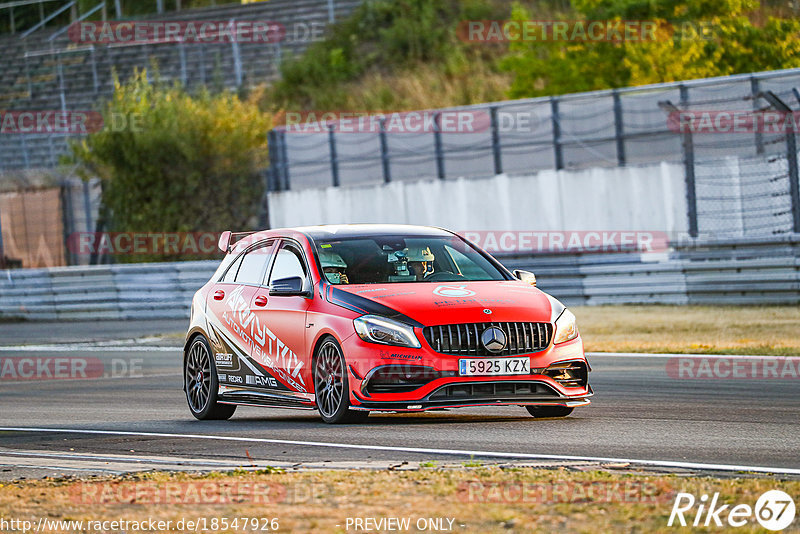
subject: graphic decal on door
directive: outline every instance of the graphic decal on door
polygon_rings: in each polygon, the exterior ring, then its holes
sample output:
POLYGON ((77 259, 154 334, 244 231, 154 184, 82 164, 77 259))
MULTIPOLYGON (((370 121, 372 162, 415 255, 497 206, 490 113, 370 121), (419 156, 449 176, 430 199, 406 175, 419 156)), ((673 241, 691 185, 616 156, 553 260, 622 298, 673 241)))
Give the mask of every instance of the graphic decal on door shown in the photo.
POLYGON ((258 316, 249 309, 249 304, 242 295, 245 286, 237 286, 229 295, 225 302, 229 309, 223 312, 223 320, 242 340, 249 349, 254 359, 268 368, 282 380, 298 391, 308 392, 301 372, 305 362, 300 361, 296 354, 265 325, 261 325, 258 316))

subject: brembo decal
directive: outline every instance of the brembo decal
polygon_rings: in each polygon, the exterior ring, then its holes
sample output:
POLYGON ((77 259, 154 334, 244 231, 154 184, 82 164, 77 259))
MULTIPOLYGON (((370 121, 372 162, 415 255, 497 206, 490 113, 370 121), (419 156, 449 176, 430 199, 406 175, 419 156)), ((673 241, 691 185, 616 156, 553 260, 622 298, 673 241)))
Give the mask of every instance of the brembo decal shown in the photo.
POLYGON ((248 303, 242 295, 245 286, 239 286, 230 293, 225 302, 230 310, 223 311, 223 319, 230 328, 240 337, 250 350, 255 359, 270 369, 280 378, 288 384, 298 390, 303 392, 307 391, 301 372, 305 362, 300 361, 296 354, 265 325, 261 325, 258 317, 249 308, 248 303))

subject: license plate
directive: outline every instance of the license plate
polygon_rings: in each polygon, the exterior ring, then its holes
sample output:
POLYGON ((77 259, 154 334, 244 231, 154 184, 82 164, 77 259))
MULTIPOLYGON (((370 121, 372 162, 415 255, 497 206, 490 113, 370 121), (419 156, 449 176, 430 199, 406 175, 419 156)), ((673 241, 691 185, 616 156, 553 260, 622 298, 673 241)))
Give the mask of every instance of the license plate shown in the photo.
POLYGON ((459 359, 459 373, 461 376, 482 375, 525 375, 530 374, 530 357, 521 357, 517 358, 459 359))

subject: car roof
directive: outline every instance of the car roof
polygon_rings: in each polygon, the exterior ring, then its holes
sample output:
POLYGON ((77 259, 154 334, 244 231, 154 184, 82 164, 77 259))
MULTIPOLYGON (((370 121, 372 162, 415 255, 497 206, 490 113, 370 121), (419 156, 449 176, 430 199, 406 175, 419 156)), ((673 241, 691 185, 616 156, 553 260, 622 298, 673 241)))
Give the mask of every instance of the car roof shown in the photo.
POLYGON ((452 232, 439 228, 426 226, 391 224, 344 224, 342 225, 328 225, 301 227, 291 229, 305 234, 316 240, 337 239, 358 237, 405 236, 448 237, 452 236, 452 232))

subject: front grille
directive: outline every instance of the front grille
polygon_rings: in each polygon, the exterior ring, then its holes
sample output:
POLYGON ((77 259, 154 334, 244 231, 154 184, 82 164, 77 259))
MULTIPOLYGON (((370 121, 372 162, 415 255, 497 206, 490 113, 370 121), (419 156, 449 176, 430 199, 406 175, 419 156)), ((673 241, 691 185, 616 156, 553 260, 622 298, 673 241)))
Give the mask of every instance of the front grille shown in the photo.
POLYGON ((551 397, 558 397, 557 393, 546 384, 534 382, 497 381, 488 383, 473 382, 447 385, 438 389, 429 396, 430 401, 439 401, 443 400, 454 401, 506 400, 510 401, 551 397))
POLYGON ((426 340, 436 352, 448 354, 474 356, 503 356, 529 353, 543 350, 549 345, 553 332, 553 326, 549 323, 511 322, 495 322, 491 323, 473 323, 424 327, 423 333, 426 340), (505 332, 507 341, 505 349, 498 353, 492 353, 485 348, 481 341, 481 335, 489 326, 497 326, 505 332))

